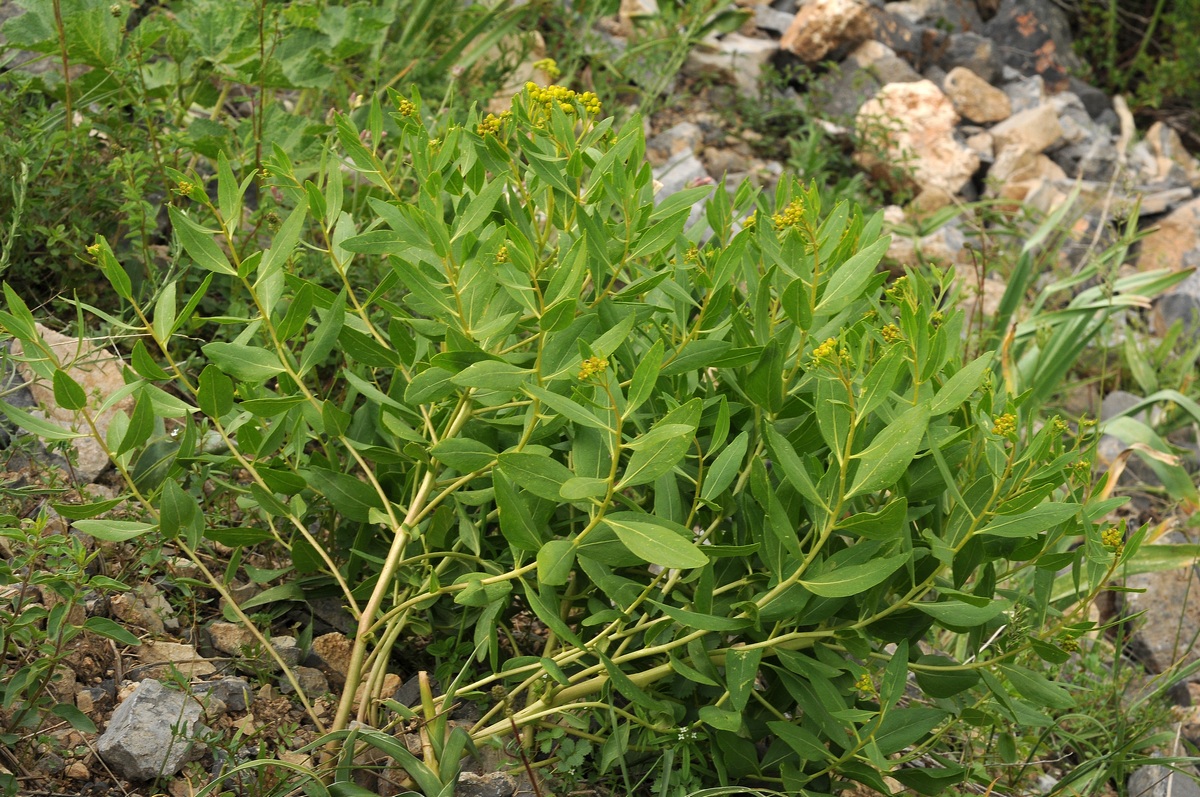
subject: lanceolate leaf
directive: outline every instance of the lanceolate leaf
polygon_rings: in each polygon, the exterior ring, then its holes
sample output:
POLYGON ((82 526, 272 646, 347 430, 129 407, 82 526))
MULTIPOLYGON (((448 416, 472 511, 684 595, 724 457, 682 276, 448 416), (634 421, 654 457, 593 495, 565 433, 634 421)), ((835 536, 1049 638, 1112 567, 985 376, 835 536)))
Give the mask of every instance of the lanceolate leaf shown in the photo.
POLYGON ((904 474, 921 444, 929 419, 929 408, 922 404, 903 413, 876 435, 867 449, 855 455, 860 461, 853 484, 847 497, 852 497, 891 487, 904 474))
POLYGON ((709 561, 697 546, 653 516, 647 514, 642 520, 630 520, 627 513, 621 513, 620 517, 614 516, 606 517, 604 521, 617 535, 618 539, 633 553, 647 562, 665 567, 678 568, 704 567, 709 561))
POLYGON ((910 558, 910 554, 905 553, 872 560, 861 564, 843 566, 819 573, 808 579, 802 579, 798 582, 812 592, 822 597, 848 597, 865 591, 887 579, 910 558))
POLYGON ((700 400, 696 399, 663 417, 644 437, 649 439, 659 430, 671 430, 661 441, 655 436, 652 443, 633 441, 630 447, 636 447, 627 465, 618 489, 649 483, 672 469, 683 457, 691 445, 700 413, 700 400))
POLYGON ((1080 505, 1071 503, 1043 503, 1026 512, 1014 515, 1000 515, 995 517, 977 533, 993 536, 1014 538, 1030 537, 1061 523, 1078 513, 1080 505))
POLYGON ((217 368, 236 379, 253 383, 260 383, 283 372, 285 368, 274 353, 262 348, 243 344, 220 342, 212 342, 201 347, 207 357, 217 368))

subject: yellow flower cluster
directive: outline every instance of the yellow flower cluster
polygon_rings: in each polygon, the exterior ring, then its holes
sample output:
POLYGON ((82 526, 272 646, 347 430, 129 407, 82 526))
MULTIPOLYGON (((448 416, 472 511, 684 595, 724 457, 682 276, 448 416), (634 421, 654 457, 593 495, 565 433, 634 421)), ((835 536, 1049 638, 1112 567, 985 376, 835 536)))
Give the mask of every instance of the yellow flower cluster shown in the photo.
POLYGON ((803 202, 800 198, 796 198, 781 212, 773 215, 772 219, 775 229, 778 231, 797 225, 804 217, 804 209, 803 202))
POLYGON ((906 297, 909 290, 907 276, 901 276, 893 282, 893 283, 885 292, 889 299, 894 303, 898 303, 906 297))
POLYGON ((416 113, 416 107, 414 103, 407 99, 401 98, 397 103, 397 111, 403 116, 411 116, 416 113))
POLYGON ((1122 549, 1124 540, 1122 532, 1117 527, 1110 527, 1102 532, 1101 537, 1101 544, 1107 549, 1118 552, 1122 549))
POLYGON ((174 190, 175 193, 181 196, 188 196, 194 189, 194 185, 188 181, 184 180, 180 180, 174 190))
POLYGON ((748 230, 753 228, 757 222, 757 211, 750 214, 742 223, 742 228, 748 230))
POLYGON ((933 329, 938 329, 944 321, 944 314, 940 311, 934 311, 930 316, 930 323, 933 329))
POLYGON ((565 113, 575 113, 575 103, 580 104, 587 113, 595 115, 601 112, 601 103, 598 97, 592 92, 577 93, 573 90, 559 85, 550 85, 543 88, 532 82, 527 82, 525 87, 531 99, 549 109, 553 104, 557 104, 565 113))
POLYGON ((815 347, 812 354, 814 361, 828 361, 832 363, 837 363, 839 359, 837 347, 837 342, 835 338, 828 338, 822 343, 815 347))
POLYGON ((501 245, 497 251, 495 259, 497 263, 504 263, 509 262, 509 253, 506 245, 501 245))
POLYGON ((607 369, 608 364, 607 360, 597 357, 590 357, 582 361, 578 376, 581 380, 586 379, 594 375, 602 373, 607 369))
POLYGON ((882 328, 881 333, 885 341, 889 344, 902 340, 902 335, 897 325, 893 324, 888 324, 882 328))
POLYGON ((561 76, 561 72, 555 60, 551 58, 542 58, 532 64, 532 68, 545 74, 550 80, 554 80, 561 76))
POLYGON ((476 129, 479 136, 494 135, 498 135, 505 120, 511 115, 511 111, 506 111, 498 116, 496 114, 490 113, 478 124, 476 129))
POLYGON ((1016 429, 1016 419, 1014 414, 1010 413, 1006 413, 996 418, 992 429, 992 433, 998 435, 1007 436, 1013 433, 1016 429))
POLYGON ((865 695, 874 695, 876 692, 875 687, 871 679, 869 674, 864 672, 855 682, 854 687, 856 690, 865 695))
POLYGON ((1072 653, 1079 649, 1079 643, 1076 638, 1064 635, 1061 635, 1058 640, 1058 647, 1065 652, 1072 653))
POLYGON ((86 250, 90 256, 98 258, 101 251, 101 247, 98 243, 94 243, 86 246, 86 250))

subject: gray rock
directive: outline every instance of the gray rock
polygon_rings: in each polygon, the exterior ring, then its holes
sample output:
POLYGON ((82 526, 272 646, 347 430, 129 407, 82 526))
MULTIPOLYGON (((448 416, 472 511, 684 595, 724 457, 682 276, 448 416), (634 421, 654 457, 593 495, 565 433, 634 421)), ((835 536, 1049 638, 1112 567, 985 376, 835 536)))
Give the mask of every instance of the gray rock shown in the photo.
POLYGON ((193 744, 202 710, 200 704, 189 696, 168 689, 156 680, 149 679, 142 682, 116 709, 105 731, 97 741, 97 751, 106 764, 122 777, 136 781, 144 781, 176 774, 185 762, 193 744))
MULTIPOLYGON (((1101 421, 1106 421, 1124 414, 1143 400, 1143 397, 1124 390, 1114 390, 1103 399, 1101 405, 1101 421)), ((1149 423, 1149 410, 1145 409, 1133 416, 1145 423, 1149 423)))
POLYGON ((852 119, 864 103, 875 95, 884 84, 869 71, 858 67, 849 60, 824 74, 810 84, 805 98, 813 111, 827 117, 843 120, 852 119))
POLYGON ((1069 80, 1069 90, 1079 97, 1088 113, 1094 120, 1099 121, 1106 111, 1112 111, 1112 102, 1105 92, 1078 78, 1072 76, 1069 80))
POLYGON ((712 180, 703 165, 692 149, 688 148, 675 154, 665 163, 660 167, 653 169, 654 178, 663 184, 658 194, 659 198, 664 198, 688 187, 703 184, 705 180, 712 180))
POLYGON ((758 29, 766 31, 777 36, 782 36, 790 26, 796 14, 778 10, 769 5, 755 6, 753 20, 755 25, 758 29))
POLYGON ((992 40, 973 32, 950 34, 948 48, 937 64, 947 72, 958 66, 970 69, 986 81, 994 84, 998 77, 1001 69, 1001 58, 992 40))
POLYGON ((1200 797, 1200 786, 1197 785, 1195 771, 1186 774, 1161 765, 1151 765, 1138 768, 1128 779, 1128 797, 1200 797))
MULTIPOLYGON (((1001 87, 1009 97, 1012 104, 1012 110, 1014 114, 1026 110, 1037 107, 1044 101, 1045 95, 1044 83, 1039 74, 1027 77, 1019 77, 1014 80, 1006 80, 1005 84, 1001 87)), ((1005 74, 1009 72, 1006 67, 1005 74)))
POLYGON ((192 685, 192 692, 199 696, 210 694, 224 703, 229 711, 238 712, 246 711, 253 701, 253 694, 248 683, 244 679, 236 677, 227 677, 216 681, 203 682, 192 685))
POLYGON ((517 781, 506 773, 494 772, 483 775, 468 772, 464 772, 459 775, 455 792, 456 797, 513 797, 517 789, 517 781))
POLYGON ((1154 303, 1155 327, 1160 331, 1165 331, 1177 322, 1181 322, 1186 333, 1194 335, 1200 332, 1200 271, 1196 271, 1169 291, 1158 298, 1154 303))
MULTIPOLYGON (((303 692, 310 700, 330 691, 328 680, 320 670, 312 667, 299 666, 292 669, 297 681, 303 692)), ((278 681, 280 690, 283 694, 289 694, 293 691, 291 683, 285 678, 280 677, 278 681)))
MULTIPOLYGON (((1200 578, 1193 566, 1157 573, 1137 574, 1126 579, 1126 585, 1131 591, 1122 593, 1122 614, 1127 617, 1137 616, 1130 647, 1150 673, 1163 673, 1175 665, 1186 666, 1200 659, 1200 651, 1192 645, 1200 634, 1200 578)), ((1189 541, 1181 534, 1173 532, 1160 539, 1159 544, 1181 544, 1189 541)))

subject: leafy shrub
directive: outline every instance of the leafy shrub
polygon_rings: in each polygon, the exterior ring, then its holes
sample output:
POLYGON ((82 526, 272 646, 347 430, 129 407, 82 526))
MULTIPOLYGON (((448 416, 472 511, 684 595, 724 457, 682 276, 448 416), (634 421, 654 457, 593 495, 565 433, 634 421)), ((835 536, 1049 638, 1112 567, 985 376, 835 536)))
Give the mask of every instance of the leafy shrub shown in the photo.
MULTIPOLYGON (((250 183, 222 159, 213 185, 179 172, 171 222, 191 268, 209 272, 203 284, 244 298, 248 313, 205 326, 181 277, 164 286, 153 306, 142 305, 103 237, 89 251, 131 312, 133 414, 114 423, 104 441, 146 521, 84 520, 77 527, 108 541, 155 535, 193 556, 209 542, 287 547, 295 570, 271 598, 297 601, 326 589, 340 596, 359 621, 348 682, 328 739, 384 746, 430 794, 454 777, 468 734, 437 709, 465 699, 482 702, 485 714, 468 735, 480 742, 533 726, 594 740, 598 770, 651 765, 665 746, 703 742, 705 756, 663 759, 663 777, 685 787, 713 781, 774 784, 791 793, 828 794, 849 779, 886 791, 882 772, 931 795, 973 773, 938 751, 943 740, 968 728, 1045 727, 1074 697, 1044 674, 1044 662, 1061 663, 1089 629, 1086 606, 1142 539, 1099 524, 1116 503, 1092 492, 1090 456, 1069 423, 1039 417, 1038 391, 1012 387, 1038 371, 1039 347, 1027 347, 1019 368, 991 349, 966 358, 963 318, 947 280, 912 273, 888 286, 877 267, 888 245, 880 215, 822 203, 821 192, 784 180, 772 204, 748 186, 689 189, 656 202, 638 118, 615 130, 592 95, 530 85, 507 112, 430 134, 419 97, 391 96, 399 159, 387 165, 365 142, 379 142, 385 115, 373 102, 361 130, 346 116, 335 117, 338 147, 302 180, 282 148, 265 163, 283 221, 267 245, 243 256, 235 245, 250 183), (348 729, 359 684, 377 692, 402 640, 431 636, 454 668, 443 698, 424 690, 429 754, 420 762, 384 735, 348 729), (348 181, 367 180, 388 197, 348 212, 348 181), (227 490, 243 515, 218 528, 209 509, 227 490), (192 358, 189 337, 210 339, 192 358)), ((11 290, 1 322, 66 405, 84 406, 79 388, 39 345, 30 312, 11 290)), ((1 404, 15 422, 43 431, 37 419, 1 404)), ((376 720, 379 704, 363 700, 358 718, 376 720)))

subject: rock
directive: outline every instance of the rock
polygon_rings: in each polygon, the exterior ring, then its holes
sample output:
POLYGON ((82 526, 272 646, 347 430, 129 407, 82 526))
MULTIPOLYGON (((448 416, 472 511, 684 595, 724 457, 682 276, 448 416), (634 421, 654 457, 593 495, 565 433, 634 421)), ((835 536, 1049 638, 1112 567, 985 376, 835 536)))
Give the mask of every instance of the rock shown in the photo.
MULTIPOLYGON (((310 700, 330 691, 327 678, 320 670, 312 667, 299 666, 292 669, 299 687, 310 700)), ((292 689, 290 682, 281 678, 279 684, 281 692, 285 694, 290 693, 292 689)))
POLYGON ((1106 181, 1112 177, 1117 164, 1117 153, 1111 131, 1091 118, 1079 97, 1071 92, 1063 92, 1050 98, 1050 104, 1059 112, 1058 121, 1063 133, 1051 157, 1071 176, 1087 180, 1106 181))
POLYGON ((920 74, 904 59, 899 56, 893 48, 882 42, 873 39, 860 44, 848 57, 845 64, 867 71, 879 85, 903 82, 916 82, 922 79, 920 74))
POLYGON ((1011 103, 1007 95, 1002 91, 993 87, 977 74, 965 67, 960 66, 952 69, 946 76, 944 83, 945 92, 960 115, 974 122, 983 123, 1002 121, 1011 115, 1011 103))
POLYGON ((219 621, 209 624, 208 633, 214 648, 218 651, 229 656, 241 656, 247 650, 257 645, 257 641, 251 631, 238 624, 219 621))
POLYGON ((777 44, 769 39, 752 38, 736 33, 730 33, 715 43, 703 43, 690 51, 685 68, 690 75, 711 76, 724 82, 738 86, 746 94, 754 95, 758 93, 763 68, 778 50, 777 44))
POLYGON ((483 775, 463 771, 458 778, 455 793, 456 797, 511 797, 516 793, 517 783, 513 777, 501 772, 494 772, 483 775))
POLYGON ((1152 315, 1152 325, 1156 332, 1163 335, 1175 322, 1180 322, 1185 332, 1194 335, 1200 331, 1200 271, 1196 271, 1183 281, 1155 300, 1152 315))
POLYGON ((885 7, 888 12, 901 17, 914 24, 949 28, 966 31, 977 31, 982 29, 983 22, 973 0, 904 0, 900 2, 889 2, 885 7))
POLYGON ((1193 778, 1184 773, 1165 766, 1156 765, 1140 766, 1129 776, 1127 788, 1128 797, 1200 797, 1200 788, 1193 778))
POLYGON ((149 668, 148 672, 154 677, 164 677, 171 668, 188 677, 203 677, 214 674, 216 670, 212 663, 202 658, 192 645, 157 641, 150 641, 143 644, 138 650, 138 657, 143 664, 159 666, 149 668))
POLYGON ((353 644, 344 634, 333 632, 313 639, 309 660, 311 664, 322 671, 329 679, 331 684, 339 687, 344 684, 350 667, 353 644))
POLYGON ((809 65, 818 63, 833 54, 834 59, 839 51, 847 51, 872 36, 872 20, 868 5, 860 0, 809 0, 798 12, 780 42, 780 48, 789 51, 809 65))
MULTIPOLYGON (((935 55, 939 54, 949 42, 926 40, 928 29, 924 29, 899 16, 893 14, 872 4, 869 11, 871 27, 870 39, 880 42, 910 65, 916 69, 922 68, 927 61, 937 61, 935 55)), ((938 39, 949 39, 943 33, 938 39)))
POLYGON ((686 150, 698 150, 703 142, 703 133, 697 124, 687 121, 675 125, 650 138, 646 143, 646 152, 648 160, 655 166, 660 166, 664 164, 674 156, 686 150))
POLYGON ((678 153, 660 167, 653 169, 654 178, 663 185, 657 192, 660 200, 685 188, 703 184, 712 180, 693 150, 688 149, 678 153))
POLYGON ((1180 136, 1174 129, 1161 122, 1155 122, 1146 133, 1144 141, 1155 161, 1155 179, 1173 184, 1181 182, 1194 188, 1200 188, 1200 162, 1185 149, 1180 136), (1179 176, 1173 177, 1177 168, 1179 176))
POLYGON ((1006 80, 1002 88, 1009 97, 1013 113, 1017 113, 1037 107, 1043 104, 1047 98, 1042 78, 1037 75, 1022 77, 1018 75, 1014 80, 1006 80))
MULTIPOLYGON (((400 677, 394 673, 388 673, 383 676, 383 681, 378 694, 385 698, 395 693, 400 687, 402 683, 400 677)), ((353 704, 356 708, 360 705, 365 695, 370 684, 364 681, 358 687, 355 693, 353 704)))
POLYGON ((979 156, 982 163, 990 163, 994 161, 995 152, 994 147, 994 140, 990 133, 984 132, 969 135, 965 141, 967 147, 971 149, 979 156))
MULTIPOLYGON (((289 636, 271 636, 269 641, 275 652, 287 667, 294 667, 299 664, 302 658, 302 651, 298 648, 296 638, 289 636)), ((261 656, 261 660, 273 669, 278 668, 273 657, 261 656)))
POLYGON ((1003 0, 995 16, 985 25, 985 31, 1003 54, 1004 62, 1026 75, 1041 75, 1049 92, 1053 94, 1069 88, 1069 70, 1079 64, 1072 54, 1068 22, 1063 13, 1048 0, 1003 0))
POLYGON ((755 27, 777 36, 782 36, 792 24, 796 14, 778 10, 771 5, 755 5, 753 12, 753 20, 755 27))
POLYGON ((883 139, 882 151, 860 149, 853 157, 883 182, 897 182, 894 172, 896 164, 903 163, 911 172, 911 181, 922 191, 933 190, 953 195, 963 187, 979 167, 979 156, 954 139, 954 127, 960 119, 949 99, 931 81, 892 84, 884 87, 861 107, 856 117, 856 124, 860 137, 883 139))
MULTIPOLYGON (((88 402, 88 410, 99 434, 103 437, 117 412, 132 413, 134 402, 133 396, 127 396, 101 413, 97 410, 115 392, 125 387, 122 360, 85 340, 62 334, 36 323, 36 330, 57 360, 60 367, 82 387, 88 402)), ((39 377, 27 363, 19 362, 18 368, 38 406, 43 407, 46 419, 60 427, 86 434, 71 441, 75 459, 71 472, 77 483, 84 484, 94 481, 110 464, 103 448, 93 437, 82 411, 67 410, 58 406, 50 380, 39 377)), ((19 358, 23 353, 23 346, 19 340, 12 343, 12 353, 19 358)))
POLYGON ((184 763, 191 748, 201 713, 201 705, 189 696, 168 689, 156 680, 148 679, 141 682, 129 697, 117 707, 104 732, 97 741, 97 752, 107 765, 121 776, 130 780, 143 781, 176 774, 184 763))
POLYGON ((244 679, 236 677, 227 677, 219 680, 193 684, 191 688, 194 694, 201 696, 210 694, 225 704, 229 711, 236 712, 246 711, 253 702, 253 694, 248 683, 244 679))
POLYGON ((1162 269, 1178 270, 1190 267, 1200 267, 1200 197, 1178 208, 1157 223, 1157 228, 1141 241, 1141 251, 1137 267, 1143 271, 1162 269))
POLYGON ((1058 115, 1053 105, 1047 103, 1040 106, 1013 115, 990 129, 994 140, 997 153, 1009 147, 1014 147, 1023 152, 1036 154, 1044 151, 1061 137, 1062 129, 1058 120, 1058 115))
POLYGON ((1078 96, 1091 118, 1099 122, 1104 114, 1112 110, 1112 103, 1107 94, 1099 89, 1072 75, 1069 79, 1069 91, 1078 96))
POLYGON ((1150 216, 1162 214, 1179 206, 1193 198, 1194 194, 1191 188, 1183 187, 1158 191, 1152 191, 1142 194, 1141 199, 1140 211, 1142 216, 1150 216))
POLYGON ((79 761, 75 761, 67 765, 64 771, 65 776, 74 780, 88 780, 91 776, 90 771, 86 765, 79 761))
POLYGON ((999 54, 992 40, 973 32, 951 34, 947 47, 938 62, 939 66, 948 72, 957 67, 964 67, 969 69, 989 84, 996 80, 1000 72, 1001 62, 999 54))
MULTIPOLYGON (((1200 658, 1200 649, 1192 648, 1191 641, 1200 635, 1200 585, 1194 568, 1187 567, 1163 572, 1132 575, 1126 578, 1125 584, 1131 591, 1123 592, 1122 614, 1128 618, 1138 614, 1130 646, 1151 674, 1161 673, 1174 666, 1186 667, 1200 658)), ((1188 542, 1180 533, 1172 532, 1159 539, 1159 544, 1182 544, 1188 542)))
POLYGON ((902 266, 916 267, 924 263, 936 263, 939 267, 944 268, 955 265, 970 265, 971 257, 965 246, 965 237, 960 227, 955 224, 947 224, 916 240, 895 233, 886 255, 902 266))

